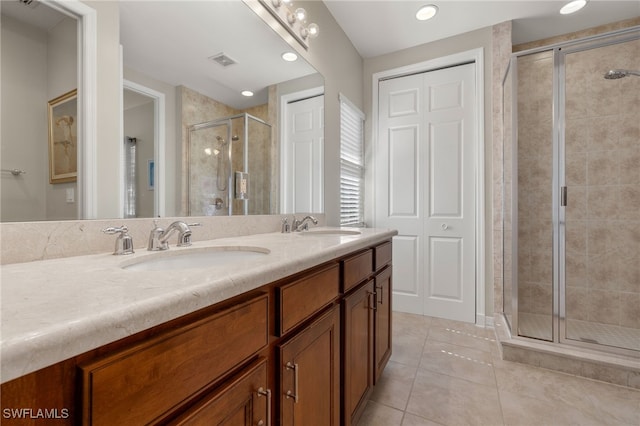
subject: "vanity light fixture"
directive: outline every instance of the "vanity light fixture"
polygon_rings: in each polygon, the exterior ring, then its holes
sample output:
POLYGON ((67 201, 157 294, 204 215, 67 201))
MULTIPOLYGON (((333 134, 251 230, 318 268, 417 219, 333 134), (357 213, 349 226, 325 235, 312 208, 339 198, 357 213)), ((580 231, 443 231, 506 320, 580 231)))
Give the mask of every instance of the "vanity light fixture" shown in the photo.
POLYGON ((241 92, 242 95, 246 97, 250 97, 254 95, 253 91, 245 90, 241 92))
POLYGON ((560 14, 565 15, 571 14, 576 12, 580 10, 586 6, 588 0, 573 0, 563 6, 560 10, 560 14))
POLYGON ((436 5, 430 4, 428 5, 422 6, 416 13, 416 19, 420 20, 421 21, 425 21, 430 19, 434 17, 438 12, 438 8, 436 5))
POLYGON ((307 24, 308 15, 305 9, 300 7, 294 9, 293 0, 258 0, 279 22, 305 49, 308 49, 308 39, 317 37, 319 33, 319 26, 314 23, 307 24))
POLYGON ((293 52, 284 52, 281 56, 283 60, 287 61, 288 62, 293 62, 297 60, 298 58, 297 54, 293 52))

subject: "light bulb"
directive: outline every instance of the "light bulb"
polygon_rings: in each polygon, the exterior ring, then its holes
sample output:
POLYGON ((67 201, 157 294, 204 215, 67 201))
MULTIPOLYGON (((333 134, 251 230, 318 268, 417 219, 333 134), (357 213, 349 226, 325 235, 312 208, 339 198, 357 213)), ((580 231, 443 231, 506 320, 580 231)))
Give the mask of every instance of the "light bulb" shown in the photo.
POLYGON ((586 5, 587 1, 588 0, 575 0, 568 3, 560 9, 560 14, 561 14, 565 15, 574 13, 581 9, 586 5))
POLYGON ((245 90, 241 92, 242 95, 246 97, 250 97, 254 95, 253 91, 245 90))
POLYGON ((294 52, 284 52, 281 56, 284 61, 291 62, 296 61, 298 57, 294 52))
POLYGON ((433 18, 437 13, 438 11, 438 7, 434 5, 430 4, 422 7, 416 12, 416 19, 423 21, 433 18))
POLYGON ((313 23, 312 23, 307 27, 308 31, 308 34, 310 38, 314 38, 318 36, 319 32, 319 27, 317 24, 313 23))
POLYGON ((295 13, 296 19, 301 22, 303 22, 306 18, 306 10, 302 8, 297 8, 299 9, 296 9, 294 13, 295 13))

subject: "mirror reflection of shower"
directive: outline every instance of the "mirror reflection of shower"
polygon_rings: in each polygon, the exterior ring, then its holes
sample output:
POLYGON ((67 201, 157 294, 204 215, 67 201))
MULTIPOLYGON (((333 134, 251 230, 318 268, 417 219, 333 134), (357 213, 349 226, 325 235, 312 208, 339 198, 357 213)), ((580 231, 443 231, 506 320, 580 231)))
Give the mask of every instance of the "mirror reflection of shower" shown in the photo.
POLYGON ((186 205, 188 209, 187 214, 197 216, 218 216, 272 213, 271 184, 274 172, 273 159, 274 149, 271 138, 271 126, 260 119, 246 113, 189 126, 188 137, 187 188, 186 205), (239 193, 237 187, 244 191, 239 193))

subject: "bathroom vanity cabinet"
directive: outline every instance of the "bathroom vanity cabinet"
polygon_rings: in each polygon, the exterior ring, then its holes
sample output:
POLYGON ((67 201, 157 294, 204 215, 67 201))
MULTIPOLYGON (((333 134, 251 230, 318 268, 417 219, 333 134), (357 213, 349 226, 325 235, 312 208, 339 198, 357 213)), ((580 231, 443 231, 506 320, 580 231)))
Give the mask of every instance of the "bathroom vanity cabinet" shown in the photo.
MULTIPOLYGON (((194 425, 226 424, 241 425, 354 425, 362 413, 368 397, 391 354, 391 242, 387 241, 337 258, 216 304, 5 383, 2 388, 2 410, 21 408, 57 410, 56 424, 82 425, 147 424, 194 425)), ((2 424, 42 424, 42 418, 34 418, 35 410, 27 418, 3 415, 2 424)))
POLYGON ((391 355, 391 243, 388 242, 348 257, 342 261, 343 275, 343 313, 344 335, 343 343, 344 349, 344 365, 350 367, 343 369, 344 396, 343 425, 348 426, 357 423, 364 409, 375 384, 391 355))

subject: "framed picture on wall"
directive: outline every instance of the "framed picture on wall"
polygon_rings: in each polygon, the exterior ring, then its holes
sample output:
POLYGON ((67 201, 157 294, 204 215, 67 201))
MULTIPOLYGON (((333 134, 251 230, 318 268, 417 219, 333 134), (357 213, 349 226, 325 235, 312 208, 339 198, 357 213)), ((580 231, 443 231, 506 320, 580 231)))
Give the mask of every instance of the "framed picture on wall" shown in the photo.
POLYGON ((48 119, 49 135, 48 139, 49 153, 50 183, 54 184, 66 182, 72 182, 77 181, 77 88, 48 102, 48 119))

